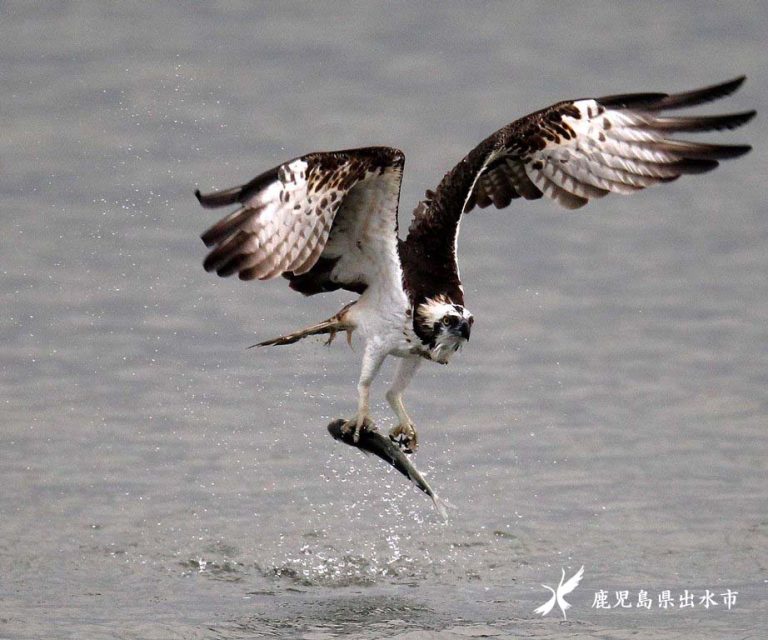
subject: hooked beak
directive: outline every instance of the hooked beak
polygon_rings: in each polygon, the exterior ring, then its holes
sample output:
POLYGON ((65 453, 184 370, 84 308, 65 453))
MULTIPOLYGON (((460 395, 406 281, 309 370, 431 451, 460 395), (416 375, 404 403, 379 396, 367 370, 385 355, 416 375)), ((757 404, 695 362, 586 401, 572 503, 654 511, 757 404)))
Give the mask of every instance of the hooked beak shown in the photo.
POLYGON ((465 320, 461 322, 458 328, 459 335, 467 341, 469 341, 470 336, 471 326, 468 321, 465 320))

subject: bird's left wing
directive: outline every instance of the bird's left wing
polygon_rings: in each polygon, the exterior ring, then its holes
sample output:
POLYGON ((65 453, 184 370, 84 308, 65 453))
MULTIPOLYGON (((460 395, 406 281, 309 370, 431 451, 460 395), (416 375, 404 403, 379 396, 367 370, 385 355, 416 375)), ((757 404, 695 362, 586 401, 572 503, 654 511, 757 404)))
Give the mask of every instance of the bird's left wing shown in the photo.
POLYGON ((546 602, 542 605, 533 610, 535 614, 539 614, 543 616, 547 615, 553 608, 555 604, 556 600, 556 593, 550 588, 545 585, 541 585, 545 588, 553 592, 552 597, 546 602))
POLYGON ((461 297, 455 251, 460 217, 476 207, 505 208, 515 198, 531 200, 545 196, 568 208, 575 209, 611 193, 628 194, 658 183, 668 182, 686 174, 704 173, 716 168, 719 160, 738 157, 751 150, 749 145, 690 142, 670 137, 679 132, 698 132, 737 128, 755 117, 754 111, 708 116, 666 116, 666 111, 703 104, 731 94, 745 81, 743 76, 727 82, 679 94, 642 93, 563 101, 512 122, 485 139, 445 176, 438 187, 417 208, 402 252, 411 281, 442 281, 451 283, 448 293, 454 301, 461 297), (423 274, 418 264, 426 258, 441 267, 423 274))
POLYGON ((282 275, 288 279, 291 287, 307 295, 343 288, 360 293, 385 270, 400 269, 397 254, 397 213, 404 158, 399 150, 386 147, 371 147, 343 151, 311 153, 284 163, 260 175, 245 185, 204 195, 195 191, 202 207, 209 208, 238 204, 238 208, 205 231, 201 237, 206 245, 213 248, 204 261, 204 268, 225 277, 237 273, 242 280, 269 279, 282 275))
POLYGON ((714 144, 684 141, 671 138, 674 133, 733 129, 750 121, 756 112, 751 111, 711 116, 667 116, 665 111, 702 104, 730 94, 744 82, 741 77, 725 83, 680 94, 646 93, 609 96, 599 98, 564 101, 516 121, 494 134, 495 146, 485 158, 463 204, 462 211, 467 212, 477 205, 482 208, 493 204, 498 208, 506 207, 513 198, 535 199, 545 195, 566 208, 579 208, 593 198, 600 198, 610 193, 628 194, 652 185, 673 180, 685 174, 703 173, 718 167, 718 160, 734 158, 750 151, 749 145, 714 144))

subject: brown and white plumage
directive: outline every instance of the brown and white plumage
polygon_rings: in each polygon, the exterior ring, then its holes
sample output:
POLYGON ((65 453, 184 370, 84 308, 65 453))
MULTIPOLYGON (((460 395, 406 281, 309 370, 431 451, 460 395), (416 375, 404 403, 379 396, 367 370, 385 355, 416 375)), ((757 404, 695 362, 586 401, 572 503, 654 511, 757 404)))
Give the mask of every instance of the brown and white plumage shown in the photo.
POLYGON ((406 260, 414 264, 413 286, 421 297, 433 294, 430 281, 441 280, 448 283, 445 293, 455 301, 462 298, 455 254, 456 239, 461 215, 492 204, 500 210, 519 198, 530 200, 546 197, 567 208, 574 209, 586 205, 590 199, 603 197, 611 193, 630 194, 655 184, 672 181, 685 174, 705 173, 716 168, 719 160, 735 158, 749 151, 751 146, 681 141, 671 136, 677 133, 733 129, 754 118, 755 110, 715 116, 670 116, 663 112, 701 104, 729 95, 742 85, 744 76, 728 82, 680 94, 648 93, 629 94, 560 102, 510 123, 484 140, 446 175, 434 193, 430 192, 418 208, 406 241, 406 260), (437 261, 427 258, 427 254, 440 257, 437 261))
POLYGON ((362 292, 379 268, 387 267, 381 258, 396 250, 397 211, 404 158, 403 154, 395 149, 371 148, 328 153, 312 153, 285 163, 259 176, 244 186, 208 195, 196 194, 203 207, 217 207, 229 204, 241 204, 240 208, 208 229, 201 237, 207 246, 215 246, 204 261, 204 268, 225 277, 237 273, 242 280, 273 278, 284 273, 294 288, 308 294, 342 288, 362 292))
POLYGON ((237 273, 242 280, 286 277, 292 288, 306 295, 343 288, 362 296, 333 317, 310 328, 259 344, 289 344, 309 335, 360 330, 366 342, 359 385, 358 412, 351 424, 358 430, 368 421, 368 389, 386 355, 403 358, 387 398, 401 421, 392 434, 412 450, 416 436, 400 397, 422 359, 444 362, 468 340, 473 317, 465 308, 456 255, 456 244, 461 216, 477 208, 508 206, 515 199, 549 198, 572 210, 611 193, 628 194, 690 174, 709 172, 722 160, 735 158, 751 150, 748 145, 692 142, 678 139, 675 134, 735 129, 756 115, 751 111, 712 116, 670 115, 666 112, 709 102, 733 93, 745 80, 741 77, 725 83, 679 94, 641 93, 563 101, 512 122, 484 140, 456 165, 417 207, 405 241, 397 238, 397 214, 404 155, 394 148, 376 147, 304 155, 270 170, 241 187, 197 196, 204 208, 236 204, 240 207, 201 235, 211 250, 203 265, 224 277, 237 273))
MULTIPOLYGON (((718 116, 680 117, 660 115, 663 111, 701 103, 723 94, 723 86, 718 86, 715 91, 703 90, 687 95, 686 99, 662 94, 640 94, 563 102, 518 121, 500 133, 498 140, 505 140, 504 144, 489 155, 464 206, 465 213, 476 205, 504 207, 515 197, 533 199, 546 195, 568 208, 580 208, 592 198, 600 198, 612 192, 627 194, 654 184, 675 179, 686 173, 702 173, 718 167, 718 160, 737 157, 750 149, 744 145, 712 145, 671 139, 669 134, 737 128, 753 117, 754 111, 718 116)), ((740 84, 740 80, 727 84, 734 89, 740 84)))

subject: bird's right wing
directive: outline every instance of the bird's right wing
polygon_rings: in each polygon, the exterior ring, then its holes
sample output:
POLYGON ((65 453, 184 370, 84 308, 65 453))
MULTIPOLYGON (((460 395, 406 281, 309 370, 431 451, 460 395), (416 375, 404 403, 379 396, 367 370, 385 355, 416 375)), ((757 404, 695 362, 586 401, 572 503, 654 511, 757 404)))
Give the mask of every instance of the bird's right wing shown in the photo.
POLYGON ((582 566, 579 571, 561 586, 558 590, 558 592, 561 596, 569 593, 575 589, 578 585, 583 577, 584 573, 584 566, 582 566))
POLYGON ((243 280, 259 279, 264 280, 281 275, 289 279, 291 287, 307 295, 342 288, 361 293, 372 281, 386 271, 400 271, 397 249, 397 213, 404 158, 399 150, 386 147, 370 147, 343 151, 311 153, 287 162, 260 175, 245 185, 204 195, 196 190, 196 195, 202 206, 208 208, 239 204, 239 208, 209 228, 201 236, 206 246, 213 248, 204 261, 204 268, 221 276, 236 274, 243 280))

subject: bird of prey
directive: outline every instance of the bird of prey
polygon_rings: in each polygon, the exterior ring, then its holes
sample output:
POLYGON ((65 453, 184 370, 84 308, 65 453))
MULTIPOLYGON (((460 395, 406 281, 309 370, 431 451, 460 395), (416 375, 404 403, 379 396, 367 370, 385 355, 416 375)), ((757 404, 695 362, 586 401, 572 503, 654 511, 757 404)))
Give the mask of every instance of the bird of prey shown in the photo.
POLYGON ((561 568, 561 578, 556 591, 547 585, 541 586, 553 593, 551 598, 545 603, 534 610, 534 613, 539 614, 543 617, 547 615, 553 608, 556 602, 561 610, 564 620, 567 620, 566 610, 572 606, 562 597, 572 592, 579 585, 584 573, 584 566, 582 566, 579 571, 572 576, 569 580, 564 583, 565 577, 565 570, 561 568))
POLYGON ((514 199, 534 200, 544 196, 571 210, 609 194, 630 194, 655 184, 673 181, 682 175, 706 173, 716 168, 719 160, 735 158, 751 150, 749 145, 691 142, 672 137, 678 133, 733 129, 753 119, 755 111, 703 116, 667 114, 678 109, 703 104, 731 94, 743 84, 744 76, 724 83, 682 93, 638 93, 562 101, 514 121, 486 138, 444 176, 438 187, 417 204, 406 238, 399 238, 397 218, 404 154, 396 148, 376 147, 309 153, 270 169, 242 186, 195 196, 205 209, 234 205, 238 207, 202 234, 205 245, 212 248, 203 262, 205 270, 223 276, 237 274, 241 280, 286 278, 291 288, 307 296, 343 289, 360 295, 332 317, 300 331, 262 342, 258 346, 291 344, 310 335, 329 334, 329 343, 337 333, 358 331, 364 340, 356 413, 344 426, 358 439, 361 429, 373 426, 369 414, 369 389, 387 355, 399 358, 394 380, 386 395, 399 423, 389 434, 407 453, 416 449, 417 435, 401 396, 423 360, 445 364, 470 338, 474 317, 465 306, 456 253, 461 216, 479 208, 505 208, 514 199))

